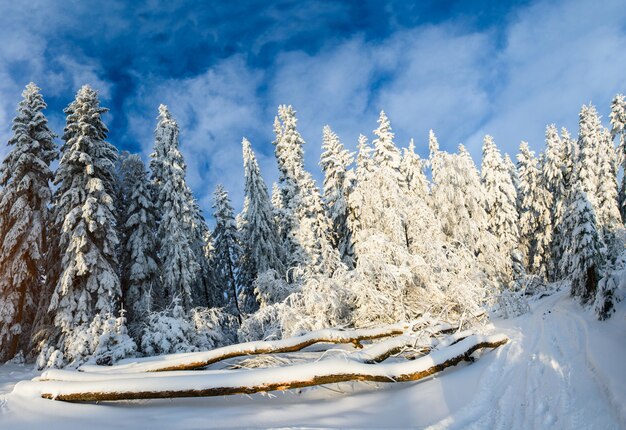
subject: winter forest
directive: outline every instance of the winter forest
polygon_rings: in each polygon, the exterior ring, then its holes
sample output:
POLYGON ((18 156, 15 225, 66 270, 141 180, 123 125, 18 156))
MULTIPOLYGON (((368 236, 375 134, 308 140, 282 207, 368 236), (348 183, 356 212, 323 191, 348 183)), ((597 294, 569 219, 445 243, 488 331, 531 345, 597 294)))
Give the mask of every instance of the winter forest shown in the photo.
POLYGON ((285 338, 308 331, 332 327, 364 328, 413 320, 426 314, 439 319, 477 324, 491 312, 507 317, 525 313, 527 297, 558 284, 602 320, 609 318, 624 292, 626 183, 620 168, 626 161, 626 98, 617 94, 605 125, 591 103, 580 108, 578 133, 547 125, 543 152, 536 154, 522 141, 517 156, 502 155, 492 137, 484 136, 482 160, 475 161, 461 144, 455 154, 441 151, 434 131, 428 137, 429 159, 420 159, 413 140, 403 149, 395 142, 391 121, 382 110, 372 136, 360 135, 356 154, 348 151, 329 125, 321 129, 323 183, 318 185, 303 164, 304 141, 298 131, 296 112, 291 106, 280 105, 273 125, 275 156, 281 179, 269 188, 262 177, 251 142, 244 138, 241 144, 246 197, 241 214, 235 214, 226 188, 216 187, 212 214, 203 214, 186 181, 186 165, 179 149, 177 121, 163 104, 159 108, 148 167, 137 154, 121 153, 109 142, 97 91, 83 85, 68 108, 60 146, 45 117, 46 104, 38 87, 31 83, 25 87, 12 127, 11 149, 0 170, 0 361, 35 362, 38 368, 75 368, 84 364, 110 365, 123 358, 208 350, 239 342, 285 338), (208 228, 205 215, 214 217, 214 230, 208 228))

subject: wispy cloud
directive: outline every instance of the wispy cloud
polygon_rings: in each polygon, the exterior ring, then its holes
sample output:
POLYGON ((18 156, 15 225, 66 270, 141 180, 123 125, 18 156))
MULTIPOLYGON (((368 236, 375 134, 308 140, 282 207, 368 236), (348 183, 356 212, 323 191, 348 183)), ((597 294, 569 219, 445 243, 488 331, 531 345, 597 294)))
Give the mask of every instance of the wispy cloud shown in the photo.
POLYGON ((151 150, 157 105, 167 103, 181 126, 181 146, 187 161, 190 184, 208 213, 212 191, 218 182, 224 183, 240 207, 243 189, 240 144, 242 136, 250 138, 259 156, 264 175, 270 184, 277 175, 272 153, 272 121, 279 103, 293 104, 297 110, 301 132, 307 142, 306 165, 321 179, 318 167, 322 126, 329 123, 350 148, 354 148, 359 133, 371 135, 380 109, 387 111, 401 146, 414 136, 420 152, 425 155, 428 128, 436 131, 444 148, 452 150, 462 141, 479 158, 483 134, 493 134, 500 148, 514 154, 521 139, 529 140, 537 150, 542 144, 545 125, 554 121, 575 131, 580 104, 593 101, 606 118, 610 100, 616 92, 625 91, 626 49, 626 11, 621 0, 538 1, 477 11, 466 3, 402 6, 373 2, 358 6, 321 0, 307 4, 256 2, 193 7, 187 2, 140 1, 132 8, 125 2, 113 0, 105 6, 76 1, 63 10, 41 0, 24 6, 4 5, 0 7, 0 108, 0 138, 5 141, 22 85, 33 79, 42 87, 51 107, 48 113, 57 132, 62 131, 64 108, 82 83, 94 84, 112 111, 108 119, 113 144, 141 151, 145 157, 151 150))

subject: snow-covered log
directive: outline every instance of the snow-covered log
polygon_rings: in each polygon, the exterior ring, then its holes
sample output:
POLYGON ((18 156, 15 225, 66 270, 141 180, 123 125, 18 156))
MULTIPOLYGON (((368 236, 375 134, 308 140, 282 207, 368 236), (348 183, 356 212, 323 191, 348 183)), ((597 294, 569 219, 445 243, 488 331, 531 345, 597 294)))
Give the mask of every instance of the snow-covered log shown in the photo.
POLYGON ((466 360, 474 352, 483 348, 495 348, 506 343, 509 339, 503 335, 472 335, 444 349, 432 351, 429 355, 414 360, 395 363, 369 364, 343 359, 332 359, 309 363, 276 368, 269 368, 235 372, 217 372, 212 371, 178 372, 174 375, 157 377, 147 374, 135 374, 133 378, 76 382, 56 381, 24 381, 17 384, 13 392, 23 395, 38 396, 49 399, 77 402, 188 397, 198 397, 256 393, 351 381, 396 382, 416 381, 427 377, 466 360))
POLYGON ((317 330, 302 335, 274 341, 256 341, 232 345, 203 352, 172 354, 142 359, 121 360, 119 364, 112 366, 96 366, 92 365, 82 366, 79 370, 85 372, 118 373, 154 372, 198 369, 229 358, 250 355, 291 352, 299 351, 311 345, 319 343, 351 343, 360 348, 363 341, 383 338, 402 334, 419 324, 425 324, 433 320, 420 320, 410 323, 400 323, 377 328, 348 330, 332 329, 317 330))

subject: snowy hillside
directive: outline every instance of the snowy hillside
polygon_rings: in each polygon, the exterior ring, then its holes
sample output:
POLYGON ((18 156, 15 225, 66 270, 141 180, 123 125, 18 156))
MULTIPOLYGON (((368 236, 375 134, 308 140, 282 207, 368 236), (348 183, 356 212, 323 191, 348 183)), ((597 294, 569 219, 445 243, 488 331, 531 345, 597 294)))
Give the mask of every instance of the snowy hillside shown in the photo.
POLYGON ((32 397, 26 390, 11 391, 16 381, 36 376, 31 367, 8 364, 0 367, 0 428, 61 428, 65 429, 102 428, 187 428, 298 427, 360 428, 423 427, 443 428, 564 429, 617 429, 626 427, 626 371, 623 358, 626 354, 626 307, 622 303, 612 319, 599 323, 593 315, 584 313, 567 292, 562 291, 531 304, 531 312, 515 319, 493 321, 487 330, 505 334, 511 339, 509 343, 494 350, 482 353, 480 359, 469 365, 461 364, 425 381, 393 384, 371 383, 344 383, 263 395, 191 399, 147 400, 92 404, 71 404, 32 397))

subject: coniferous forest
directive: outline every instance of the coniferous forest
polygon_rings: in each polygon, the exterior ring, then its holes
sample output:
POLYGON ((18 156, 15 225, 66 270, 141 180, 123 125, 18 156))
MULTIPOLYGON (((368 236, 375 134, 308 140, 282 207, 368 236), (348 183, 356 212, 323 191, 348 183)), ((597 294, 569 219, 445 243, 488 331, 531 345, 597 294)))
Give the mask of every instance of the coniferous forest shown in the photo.
POLYGON ((46 120, 46 104, 38 86, 27 84, 12 124, 9 152, 0 167, 0 361, 35 362, 38 368, 74 368, 86 364, 110 365, 123 358, 207 350, 240 342, 284 338, 329 327, 370 328, 429 316, 444 321, 463 321, 474 326, 494 315, 513 317, 528 311, 528 297, 556 289, 566 290, 601 320, 609 318, 625 291, 626 143, 626 98, 621 94, 614 97, 609 118, 603 123, 593 104, 581 106, 577 131, 547 125, 543 150, 537 154, 523 141, 516 156, 502 154, 492 136, 484 136, 481 160, 474 160, 462 144, 454 154, 441 150, 435 132, 410 141, 405 149, 395 140, 390 118, 381 110, 377 124, 364 124, 355 153, 349 151, 329 125, 320 130, 323 152, 319 163, 324 181, 318 184, 304 166, 305 143, 299 132, 295 109, 280 105, 273 125, 279 182, 266 185, 254 154, 254 142, 241 141, 245 184, 243 210, 236 214, 227 189, 219 185, 213 195, 213 213, 203 213, 186 180, 186 164, 179 147, 179 126, 165 105, 159 106, 155 124, 153 150, 147 165, 139 155, 120 152, 108 138, 105 112, 94 89, 84 85, 64 111, 66 120, 62 135, 57 136, 46 120), (429 148, 429 158, 421 159, 415 147, 429 148))

